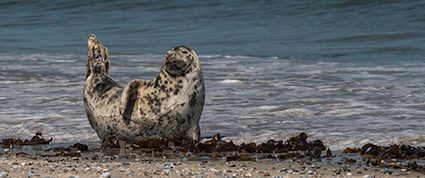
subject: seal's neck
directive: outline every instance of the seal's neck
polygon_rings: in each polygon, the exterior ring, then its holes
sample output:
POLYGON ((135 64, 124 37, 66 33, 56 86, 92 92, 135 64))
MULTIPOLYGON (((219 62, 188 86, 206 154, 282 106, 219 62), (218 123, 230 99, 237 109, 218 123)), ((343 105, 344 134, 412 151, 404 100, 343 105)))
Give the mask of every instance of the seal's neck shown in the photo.
POLYGON ((91 72, 95 74, 99 74, 106 73, 106 68, 104 60, 100 57, 96 58, 92 58, 90 61, 90 68, 91 72))

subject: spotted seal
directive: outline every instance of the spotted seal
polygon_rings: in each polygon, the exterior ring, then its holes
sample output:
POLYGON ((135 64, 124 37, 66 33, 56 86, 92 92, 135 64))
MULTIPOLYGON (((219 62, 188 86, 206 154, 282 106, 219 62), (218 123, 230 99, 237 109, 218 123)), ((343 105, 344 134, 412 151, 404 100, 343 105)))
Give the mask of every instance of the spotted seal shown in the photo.
POLYGON ((121 140, 125 140, 131 143, 142 139, 157 138, 185 139, 200 140, 200 130, 199 123, 205 99, 205 92, 203 78, 199 60, 196 54, 192 49, 182 46, 172 48, 165 54, 160 71, 153 80, 144 80, 136 79, 132 81, 125 87, 123 87, 113 80, 108 74, 110 62, 107 58, 108 56, 108 51, 93 33, 88 36, 88 57, 83 98, 88 119, 92 127, 97 133, 101 140, 107 136, 112 135, 121 140))

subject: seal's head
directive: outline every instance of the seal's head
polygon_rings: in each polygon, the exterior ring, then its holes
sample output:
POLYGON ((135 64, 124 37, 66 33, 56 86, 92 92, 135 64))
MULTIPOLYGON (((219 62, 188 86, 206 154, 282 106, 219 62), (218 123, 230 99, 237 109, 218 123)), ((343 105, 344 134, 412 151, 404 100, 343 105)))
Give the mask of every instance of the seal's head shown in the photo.
POLYGON ((169 50, 164 57, 162 67, 166 72, 173 76, 183 76, 188 73, 190 73, 193 69, 197 67, 198 58, 196 54, 191 48, 183 46, 178 46, 180 47, 175 47, 169 50))
POLYGON ((111 61, 107 60, 108 54, 108 49, 105 47, 103 45, 96 37, 97 36, 93 34, 89 34, 88 37, 88 58, 87 63, 86 78, 92 73, 108 73, 109 71, 110 62, 111 61))
POLYGON ((104 47, 102 43, 97 39, 95 34, 89 34, 88 37, 88 52, 97 52, 97 55, 100 55, 102 58, 107 59, 108 55, 108 49, 105 47, 104 47))

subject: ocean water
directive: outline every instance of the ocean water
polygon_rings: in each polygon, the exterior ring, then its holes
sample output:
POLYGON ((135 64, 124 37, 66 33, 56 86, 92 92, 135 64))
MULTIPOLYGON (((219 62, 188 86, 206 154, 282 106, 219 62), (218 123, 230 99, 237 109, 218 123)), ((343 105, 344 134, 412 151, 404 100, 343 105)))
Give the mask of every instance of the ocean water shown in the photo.
POLYGON ((395 143, 425 146, 425 134, 423 118, 425 114, 425 45, 425 2, 421 1, 301 1, 240 1, 124 1, 92 1, 83 3, 66 1, 42 1, 29 3, 25 1, 0 1, 0 28, 0 113, 0 137, 29 138, 36 132, 41 131, 45 137, 53 137, 56 142, 100 142, 86 118, 82 97, 86 62, 87 35, 94 32, 110 52, 111 67, 110 76, 124 86, 133 79, 152 79, 158 73, 164 53, 173 46, 185 45, 195 50, 199 56, 204 74, 206 93, 206 101, 200 124, 203 139, 207 139, 216 133, 221 133, 225 140, 232 140, 236 143, 251 142, 264 142, 270 139, 282 140, 303 132, 307 133, 310 139, 320 139, 333 149, 341 150, 347 147, 358 147, 369 142, 384 145, 395 143))

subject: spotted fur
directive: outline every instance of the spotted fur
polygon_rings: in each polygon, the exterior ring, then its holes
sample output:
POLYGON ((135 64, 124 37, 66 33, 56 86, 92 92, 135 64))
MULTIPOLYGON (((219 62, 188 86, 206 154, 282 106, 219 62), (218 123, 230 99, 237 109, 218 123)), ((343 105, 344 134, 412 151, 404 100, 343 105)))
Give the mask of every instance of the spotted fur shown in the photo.
POLYGON ((152 80, 141 80, 137 79, 132 81, 125 87, 121 86, 108 76, 109 64, 109 60, 107 60, 107 50, 96 37, 95 35, 90 34, 88 38, 88 57, 86 77, 86 81, 84 85, 84 102, 88 119, 91 125, 101 139, 109 135, 113 135, 128 142, 135 142, 139 140, 155 137, 163 137, 179 139, 188 139, 199 140, 200 136, 199 122, 202 112, 205 99, 205 93, 202 73, 198 58, 195 52, 190 48, 181 46, 170 49, 165 56, 159 74, 152 80))

